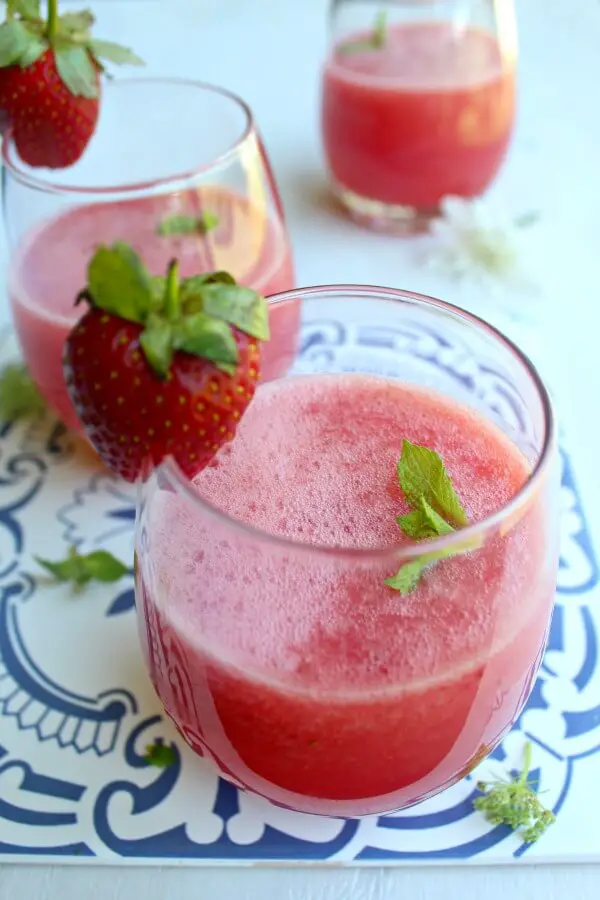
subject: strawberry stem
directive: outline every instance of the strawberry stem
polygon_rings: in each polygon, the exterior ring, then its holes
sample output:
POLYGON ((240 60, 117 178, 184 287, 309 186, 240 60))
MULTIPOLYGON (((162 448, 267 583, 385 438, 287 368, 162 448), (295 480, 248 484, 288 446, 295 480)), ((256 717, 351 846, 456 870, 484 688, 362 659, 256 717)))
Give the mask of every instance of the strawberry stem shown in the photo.
POLYGON ((6 0, 6 20, 11 21, 14 17, 14 0, 6 0))
POLYGON ((58 0, 48 0, 47 31, 47 37, 50 43, 56 35, 58 22, 58 0))
POLYGON ((166 277, 166 282, 164 304, 164 313, 169 321, 175 321, 179 318, 180 310, 180 299, 179 266, 178 262, 175 258, 169 264, 166 277))

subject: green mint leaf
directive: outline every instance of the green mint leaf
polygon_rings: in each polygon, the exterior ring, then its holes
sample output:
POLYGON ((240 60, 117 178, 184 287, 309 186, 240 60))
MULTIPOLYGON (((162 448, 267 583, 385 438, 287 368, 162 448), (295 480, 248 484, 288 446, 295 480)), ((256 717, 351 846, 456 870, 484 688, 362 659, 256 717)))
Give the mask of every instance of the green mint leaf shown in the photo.
POLYGON ((451 533, 455 530, 421 497, 417 507, 406 514, 397 517, 397 522, 404 534, 416 540, 426 539, 451 533))
POLYGON ((411 560, 403 565, 396 574, 385 581, 387 585, 405 595, 411 592, 417 585, 429 567, 446 559, 473 551, 482 545, 481 538, 476 537, 456 542, 451 546, 435 551, 425 552, 417 558, 411 560))
POLYGON ((203 212, 200 218, 201 222, 201 227, 205 233, 209 231, 213 230, 218 226, 219 222, 219 217, 215 214, 208 210, 203 212))
POLYGON ((34 417, 44 412, 46 408, 46 403, 37 386, 31 378, 23 364, 10 364, 5 367, 0 374, 0 418, 5 422, 14 422, 20 419, 34 417))
POLYGON ((404 596, 412 592, 420 580, 428 564, 423 558, 418 558, 408 562, 401 567, 395 575, 385 580, 385 584, 391 588, 399 592, 404 596))
POLYGON ((39 557, 34 557, 38 564, 53 576, 54 580, 58 582, 71 582, 78 588, 83 587, 90 579, 82 560, 75 548, 72 548, 67 558, 61 561, 52 561, 39 557))
MULTIPOLYGON (((405 439, 397 469, 398 479, 408 502, 414 508, 409 512, 397 517, 397 522, 403 533, 415 540, 426 540, 453 533, 454 529, 444 515, 461 525, 469 524, 466 515, 438 454, 428 448, 413 444, 405 439)), ((385 582, 388 586, 404 595, 411 592, 417 585, 428 567, 442 560, 474 549, 481 545, 481 538, 473 538, 454 543, 451 547, 435 551, 427 552, 403 565, 397 573, 385 582)))
POLYGON ((445 519, 457 526, 468 525, 468 519, 461 502, 444 467, 441 457, 433 450, 404 440, 400 459, 397 465, 397 472, 400 485, 410 506, 418 507, 421 497, 445 519))
POLYGON ((186 235, 196 233, 198 228, 198 221, 196 217, 184 215, 175 215, 162 220, 158 225, 156 229, 156 233, 161 236, 167 237, 175 235, 186 235))
POLYGON ((372 39, 366 39, 358 41, 350 42, 338 46, 337 50, 342 53, 345 54, 361 52, 373 50, 374 48, 372 39))
POLYGON ((144 758, 148 765, 163 769, 169 768, 177 762, 178 754, 174 745, 166 745, 158 741, 147 746, 144 758))
POLYGON ((119 560, 107 551, 98 550, 81 557, 87 573, 90 579, 105 583, 112 583, 119 580, 130 572, 129 568, 119 560))
POLYGON ((80 555, 75 546, 71 547, 68 556, 62 561, 51 561, 39 557, 35 557, 37 563, 48 572, 59 582, 72 582, 76 588, 82 588, 90 581, 94 580, 107 583, 115 582, 129 573, 129 569, 121 562, 106 551, 94 551, 86 555, 80 555))
POLYGON ((20 61, 21 56, 27 49, 31 36, 27 29, 19 20, 14 19, 0 24, 0 67, 7 67, 20 61))
POLYGON ((194 234, 204 235, 209 231, 217 227, 219 220, 217 216, 209 211, 204 211, 201 216, 178 215, 174 215, 161 221, 157 227, 156 232, 161 236, 184 236, 194 234))
POLYGON ((434 536, 436 532, 429 532, 426 518, 421 509, 417 508, 405 514, 399 515, 396 520, 403 533, 414 540, 420 540, 425 538, 434 536))
POLYGON ((372 43, 374 47, 378 49, 385 45, 387 38, 387 12, 382 10, 376 15, 373 31, 372 43))
POLYGON ((101 60, 106 60, 117 65, 125 65, 144 66, 145 62, 130 49, 110 41, 93 39, 88 42, 88 46, 94 56, 101 60))
POLYGON ((388 586, 404 595, 410 593, 418 584, 428 567, 446 558, 456 555, 462 551, 448 548, 448 549, 438 551, 424 554, 402 565, 396 574, 385 581, 388 586))
POLYGON ((238 349, 230 327, 225 321, 215 319, 203 312, 199 312, 186 315, 173 326, 173 348, 206 359, 214 363, 223 371, 230 375, 234 375, 238 360, 238 349))
POLYGON ((388 27, 386 11, 380 11, 376 16, 371 35, 367 38, 355 41, 351 41, 338 46, 337 51, 344 53, 353 53, 381 49, 385 44, 387 40, 387 31, 388 27))
POLYGON ((140 341, 144 354, 150 365, 159 377, 165 378, 171 367, 173 356, 173 332, 171 324, 163 318, 153 315, 148 318, 147 324, 140 337, 140 341))
POLYGON ((430 530, 432 535, 441 536, 454 532, 454 528, 422 497, 419 503, 419 508, 423 516, 425 529, 430 530))
POLYGON ((477 787, 482 794, 473 801, 474 808, 482 812, 489 822, 495 825, 504 824, 515 830, 520 830, 523 840, 528 843, 536 842, 555 820, 554 813, 543 806, 528 779, 531 766, 531 742, 526 742, 524 750, 524 761, 521 773, 515 777, 511 775, 509 780, 499 780, 491 782, 478 782, 477 787))
POLYGON ((152 309, 156 294, 156 286, 137 253, 128 245, 118 241, 110 247, 101 245, 94 254, 88 266, 88 291, 96 307, 132 322, 143 323, 152 309))
POLYGON ((203 310, 206 314, 222 320, 235 327, 258 340, 266 341, 270 338, 268 308, 265 298, 254 290, 236 284, 208 283, 201 287, 198 294, 203 310))
POLYGON ((81 46, 75 46, 67 44, 59 45, 55 49, 56 68, 61 79, 73 95, 88 98, 95 98, 99 95, 96 80, 97 74, 87 49, 81 46))

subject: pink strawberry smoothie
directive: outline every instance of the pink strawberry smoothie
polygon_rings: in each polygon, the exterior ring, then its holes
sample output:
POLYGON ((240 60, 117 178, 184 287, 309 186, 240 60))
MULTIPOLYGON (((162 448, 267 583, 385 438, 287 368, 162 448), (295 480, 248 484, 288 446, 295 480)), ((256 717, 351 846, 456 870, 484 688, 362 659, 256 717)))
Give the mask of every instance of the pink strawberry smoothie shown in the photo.
MULTIPOLYGON (((338 186, 357 195, 385 203, 411 206, 420 209, 434 209, 445 195, 474 196, 484 191, 493 179, 505 155, 513 125, 515 101, 514 63, 504 58, 497 40, 490 34, 474 28, 460 28, 444 23, 426 22, 389 26, 383 47, 348 53, 336 46, 324 69, 322 124, 328 166, 338 186)), ((349 41, 367 38, 367 34, 351 35, 349 41)))
POLYGON ((178 492, 162 491, 149 503, 146 556, 153 575, 151 583, 141 554, 138 570, 138 604, 142 645, 152 679, 165 708, 192 747, 216 761, 224 775, 280 804, 313 813, 359 815, 406 806, 455 781, 501 738, 524 704, 541 657, 554 596, 556 560, 546 534, 547 511, 541 494, 504 533, 496 529, 478 550, 437 563, 409 596, 403 596, 383 583, 400 565, 387 551, 407 543, 395 521, 407 508, 394 474, 403 438, 440 452, 471 521, 480 521, 507 503, 528 480, 529 463, 509 439, 475 412, 438 394, 373 376, 350 374, 290 378, 260 386, 234 440, 193 483, 198 496, 229 517, 296 544, 271 542, 220 518, 178 492), (380 551, 365 559, 354 551, 380 551), (338 554, 313 548, 340 548, 338 554))
MULTIPOLYGON (((217 187, 205 187, 199 191, 82 206, 56 217, 28 236, 12 261, 10 275, 10 293, 15 324, 26 364, 49 403, 69 428, 79 429, 78 420, 67 394, 62 371, 63 346, 68 332, 85 311, 85 306, 74 306, 75 298, 86 282, 86 267, 94 250, 99 244, 125 240, 139 253, 152 274, 164 274, 172 257, 180 259, 182 276, 220 269, 230 271, 238 281, 267 295, 293 288, 294 277, 291 253, 283 226, 244 198, 217 187), (199 216, 205 210, 219 217, 217 227, 203 235, 161 237, 156 230, 161 221, 175 215, 199 216)), ((272 340, 265 348, 262 377, 269 378, 285 369, 293 352, 296 327, 288 309, 287 315, 271 318, 272 340)))

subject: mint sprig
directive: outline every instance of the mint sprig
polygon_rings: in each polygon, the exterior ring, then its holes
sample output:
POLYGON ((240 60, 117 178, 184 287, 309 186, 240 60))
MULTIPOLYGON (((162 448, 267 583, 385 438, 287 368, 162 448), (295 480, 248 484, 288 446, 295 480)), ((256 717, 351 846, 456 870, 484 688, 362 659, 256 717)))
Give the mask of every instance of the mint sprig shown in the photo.
POLYGON ((450 533, 454 530, 450 524, 428 503, 424 496, 419 496, 414 509, 408 513, 397 517, 397 522, 404 534, 416 540, 434 537, 450 533))
MULTIPOLYGON (((397 523, 404 534, 416 541, 425 541, 453 533, 456 526, 460 528, 470 524, 465 510, 439 455, 429 448, 404 440, 401 455, 397 465, 398 481, 407 501, 412 508, 409 512, 397 517, 397 523)), ((385 580, 386 585, 404 595, 413 591, 429 567, 440 561, 475 549, 479 544, 479 539, 469 539, 439 550, 424 553, 401 566, 396 574, 385 580)))
POLYGON ((0 420, 11 424, 21 419, 32 418, 42 414, 46 408, 45 400, 23 364, 8 364, 0 373, 0 420))
POLYGON ((177 751, 173 745, 166 745, 159 740, 154 743, 147 745, 144 759, 148 765, 163 769, 173 766, 177 761, 178 756, 177 751))
POLYGON ((398 480, 409 505, 417 507, 423 499, 426 504, 449 522, 459 526, 467 526, 468 520, 464 508, 440 457, 436 452, 426 447, 417 445, 404 439, 401 456, 397 465, 398 480))
POLYGON ((371 34, 368 38, 355 41, 351 41, 338 46, 338 51, 342 53, 349 53, 381 49, 387 41, 388 23, 386 11, 379 11, 376 16, 371 34))
POLYGON ((50 574, 56 582, 66 583, 71 582, 75 589, 79 590, 86 586, 91 580, 106 583, 113 583, 130 573, 130 569, 110 553, 102 550, 94 551, 88 554, 80 554, 73 545, 65 559, 58 561, 52 561, 35 556, 36 562, 50 574))
POLYGON ((172 236, 201 235, 205 235, 219 225, 219 216, 207 210, 198 216, 182 215, 174 215, 163 220, 157 226, 156 231, 158 235, 168 237, 172 236))

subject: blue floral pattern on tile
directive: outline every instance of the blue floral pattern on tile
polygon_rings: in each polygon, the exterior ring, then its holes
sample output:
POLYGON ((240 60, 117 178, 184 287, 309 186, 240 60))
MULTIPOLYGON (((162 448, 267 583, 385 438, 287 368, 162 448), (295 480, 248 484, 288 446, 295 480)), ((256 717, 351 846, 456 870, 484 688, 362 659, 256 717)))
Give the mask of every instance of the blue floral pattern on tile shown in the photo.
MULTIPOLYGON (((132 575, 72 598, 61 588, 43 583, 32 554, 57 555, 70 543, 84 552, 103 546, 125 561, 133 555, 135 491, 90 464, 90 455, 55 422, 43 417, 33 423, 0 427, 0 854, 7 858, 69 858, 254 862, 262 860, 317 862, 380 862, 469 860, 502 845, 504 857, 519 856, 527 849, 503 827, 492 827, 472 808, 476 779, 471 775, 442 794, 401 813, 357 820, 309 816, 281 809, 222 780, 180 740, 161 711, 142 664, 137 642, 132 575), (177 763, 164 771, 147 766, 144 748, 154 740, 173 744, 177 763)), ((505 768, 517 765, 525 738, 533 742, 536 771, 546 790, 545 803, 558 811, 567 797, 576 761, 600 750, 599 613, 590 599, 598 581, 598 564, 568 451, 562 447, 561 552, 556 604, 547 649, 533 693, 518 722, 484 766, 505 768)), ((522 413, 523 401, 503 371, 476 361, 465 345, 417 325, 393 329, 358 323, 351 327, 326 317, 304 326, 297 371, 326 371, 334 367, 395 374, 404 355, 456 382, 457 391, 475 396, 518 434, 526 445, 533 439, 522 413)))

